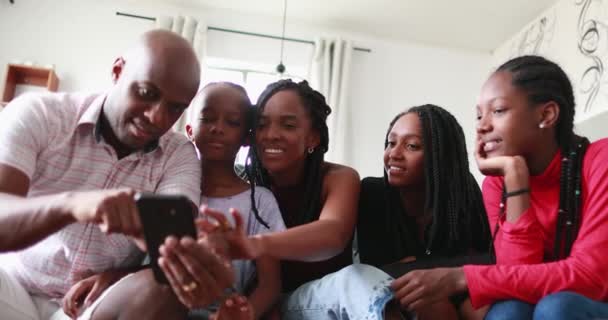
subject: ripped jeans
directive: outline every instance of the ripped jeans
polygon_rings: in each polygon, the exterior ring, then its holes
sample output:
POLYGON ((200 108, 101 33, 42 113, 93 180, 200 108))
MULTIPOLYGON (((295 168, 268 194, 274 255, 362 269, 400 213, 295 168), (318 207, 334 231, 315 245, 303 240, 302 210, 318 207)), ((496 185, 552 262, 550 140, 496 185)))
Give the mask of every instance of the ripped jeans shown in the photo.
POLYGON ((363 264, 354 264, 336 272, 328 275, 320 279, 306 283, 285 297, 281 308, 282 318, 289 320, 303 320, 307 319, 322 320, 328 319, 335 320, 379 320, 384 319, 384 310, 387 303, 394 297, 389 285, 394 279, 384 272, 374 267, 363 264))

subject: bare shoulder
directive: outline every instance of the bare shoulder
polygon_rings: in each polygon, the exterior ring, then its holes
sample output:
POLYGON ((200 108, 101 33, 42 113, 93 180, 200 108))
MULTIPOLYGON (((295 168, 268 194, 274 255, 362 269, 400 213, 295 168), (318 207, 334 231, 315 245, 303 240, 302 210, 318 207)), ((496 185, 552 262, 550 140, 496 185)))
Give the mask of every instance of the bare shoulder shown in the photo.
POLYGON ((329 188, 336 186, 343 186, 346 184, 350 185, 352 184, 359 185, 360 177, 356 170, 350 167, 344 165, 328 162, 324 162, 324 169, 326 172, 324 179, 324 185, 329 188))
POLYGON ((323 164, 324 175, 323 184, 323 199, 324 203, 321 215, 325 219, 338 218, 347 226, 347 234, 350 236, 354 227, 356 214, 356 207, 359 199, 360 189, 360 182, 359 175, 352 167, 327 162, 323 164))

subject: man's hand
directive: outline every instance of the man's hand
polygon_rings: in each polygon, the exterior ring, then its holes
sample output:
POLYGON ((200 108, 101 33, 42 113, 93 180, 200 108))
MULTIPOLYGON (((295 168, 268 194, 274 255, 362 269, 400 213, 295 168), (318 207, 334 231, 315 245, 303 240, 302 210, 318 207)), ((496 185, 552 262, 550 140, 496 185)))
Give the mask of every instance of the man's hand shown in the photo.
POLYGON ((98 224, 101 230, 106 233, 121 233, 137 237, 140 237, 142 233, 142 227, 137 208, 133 197, 135 193, 132 189, 124 188, 122 189, 115 189, 79 192, 70 192, 65 194, 57 205, 61 207, 62 211, 70 214, 77 222, 90 222, 98 224))
POLYGON ((109 287, 128 273, 127 271, 117 270, 111 270, 91 276, 80 281, 73 285, 64 297, 62 301, 62 306, 64 313, 74 319, 76 319, 81 311, 87 308, 109 287))
POLYGON ((192 238, 186 237, 179 240, 172 236, 167 238, 163 245, 159 249, 160 257, 158 262, 180 302, 190 309, 204 307, 223 296, 225 289, 230 288, 234 282, 234 272, 229 261, 217 254, 203 241, 196 241, 192 238))

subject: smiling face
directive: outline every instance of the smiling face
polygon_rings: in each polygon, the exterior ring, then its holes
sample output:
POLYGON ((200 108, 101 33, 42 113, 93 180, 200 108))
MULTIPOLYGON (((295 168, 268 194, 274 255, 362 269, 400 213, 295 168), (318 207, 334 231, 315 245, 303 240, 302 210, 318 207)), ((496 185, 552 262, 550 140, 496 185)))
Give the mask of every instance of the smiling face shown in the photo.
POLYGON ((319 134, 313 129, 311 118, 297 93, 293 90, 283 90, 274 94, 262 108, 255 135, 257 152, 264 168, 271 174, 285 172, 292 170, 297 171, 304 167, 309 148, 316 148, 319 144, 319 134))
POLYGON ((187 127, 187 134, 195 143, 203 159, 213 161, 234 161, 235 158, 240 148, 245 142, 246 136, 249 129, 247 116, 248 108, 248 100, 244 93, 232 87, 222 84, 208 86, 193 102, 193 107, 199 110, 197 116, 187 127))
POLYGON ((538 107, 530 106, 526 93, 512 85, 512 75, 508 72, 500 71, 493 74, 484 85, 481 92, 477 108, 477 144, 482 154, 488 157, 521 155, 527 158, 541 146, 543 139, 539 139, 541 135, 539 125, 544 120, 538 107))
POLYGON ((121 144, 132 150, 140 149, 149 143, 159 138, 169 130, 185 110, 197 91, 200 75, 198 61, 190 45, 181 38, 169 32, 153 31, 145 34, 139 46, 132 50, 127 55, 116 60, 112 70, 114 85, 110 90, 104 103, 103 112, 111 128, 112 133, 121 144))
POLYGON ((387 145, 384 152, 384 164, 390 186, 401 187, 419 186, 424 184, 424 154, 422 126, 419 117, 416 113, 407 113, 399 118, 392 127, 387 136, 387 145))

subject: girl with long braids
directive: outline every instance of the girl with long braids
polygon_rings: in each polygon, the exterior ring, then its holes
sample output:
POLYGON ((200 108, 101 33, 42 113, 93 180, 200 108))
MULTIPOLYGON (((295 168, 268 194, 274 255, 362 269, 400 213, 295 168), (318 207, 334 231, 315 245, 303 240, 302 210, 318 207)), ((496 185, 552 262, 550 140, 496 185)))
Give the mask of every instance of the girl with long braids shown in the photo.
POLYGON ((608 139, 602 139, 591 144, 584 138, 576 136, 573 131, 575 106, 572 86, 566 74, 557 64, 538 56, 524 56, 510 60, 498 68, 483 86, 477 108, 477 136, 476 157, 480 170, 487 176, 482 187, 485 205, 492 230, 497 266, 466 265, 462 267, 412 271, 394 282, 395 295, 403 307, 417 309, 458 293, 468 292, 474 308, 491 305, 485 319, 588 319, 608 317, 608 285, 607 274, 608 256, 604 251, 608 243, 608 139))
MULTIPOLYGON (((289 306, 299 306, 304 296, 315 293, 315 280, 340 269, 352 263, 352 253, 351 242, 356 221, 357 207, 360 186, 358 174, 352 168, 324 161, 324 154, 327 150, 329 141, 326 120, 331 111, 322 95, 310 87, 306 81, 297 83, 290 80, 281 80, 268 86, 258 99, 256 123, 248 161, 245 172, 251 180, 252 196, 257 193, 257 187, 262 186, 270 189, 277 199, 287 230, 250 237, 237 230, 227 237, 230 244, 230 258, 256 259, 261 256, 282 259, 281 271, 283 290, 285 294, 283 305, 283 318, 288 319, 298 310, 289 306)), ((219 225, 227 224, 224 216, 212 210, 205 210, 207 214, 219 221, 219 225)))
MULTIPOLYGON (((406 271, 418 268, 427 268, 438 264, 460 265, 469 260, 487 260, 490 243, 490 233, 480 189, 469 169, 464 133, 457 121, 447 110, 434 105, 421 105, 410 109, 397 115, 391 122, 385 138, 384 177, 368 177, 362 180, 357 229, 358 248, 361 262, 383 269, 392 276, 399 277, 406 271)), ((460 315, 464 318, 472 316, 470 304, 465 297, 452 297, 451 301, 447 299, 415 312, 419 319, 457 319, 460 315)))

